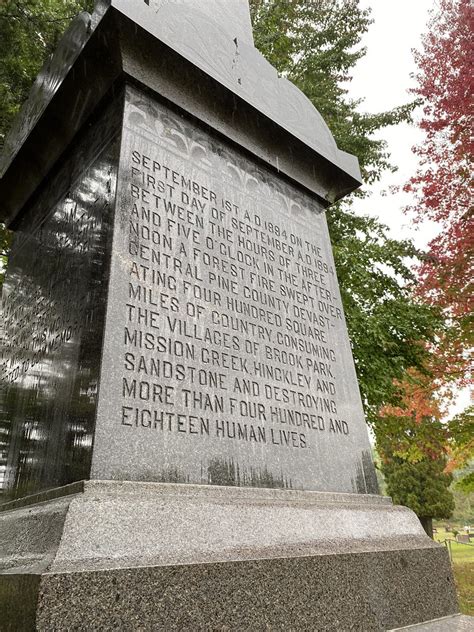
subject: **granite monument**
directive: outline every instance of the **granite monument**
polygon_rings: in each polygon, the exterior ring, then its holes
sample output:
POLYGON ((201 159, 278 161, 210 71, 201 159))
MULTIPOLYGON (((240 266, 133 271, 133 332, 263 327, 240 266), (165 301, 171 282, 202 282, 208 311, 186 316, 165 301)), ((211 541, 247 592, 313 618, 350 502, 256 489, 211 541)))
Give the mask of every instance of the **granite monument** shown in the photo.
POLYGON ((357 159, 339 150, 321 116, 297 88, 279 76, 254 47, 246 0, 98 1, 93 14, 78 16, 38 78, 6 144, 0 164, 2 217, 16 233, 3 296, 1 410, 3 481, 0 612, 7 629, 230 629, 385 630, 457 613, 453 580, 446 552, 427 538, 414 514, 379 495, 326 224, 326 208, 361 184, 357 159))

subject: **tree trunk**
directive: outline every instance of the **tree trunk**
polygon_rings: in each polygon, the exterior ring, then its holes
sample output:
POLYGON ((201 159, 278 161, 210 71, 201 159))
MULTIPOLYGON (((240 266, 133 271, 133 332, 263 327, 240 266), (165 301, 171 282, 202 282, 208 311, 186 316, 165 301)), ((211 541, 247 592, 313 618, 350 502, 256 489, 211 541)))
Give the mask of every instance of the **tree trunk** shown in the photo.
POLYGON ((423 528, 428 536, 433 539, 433 530, 432 517, 419 517, 419 519, 423 528))

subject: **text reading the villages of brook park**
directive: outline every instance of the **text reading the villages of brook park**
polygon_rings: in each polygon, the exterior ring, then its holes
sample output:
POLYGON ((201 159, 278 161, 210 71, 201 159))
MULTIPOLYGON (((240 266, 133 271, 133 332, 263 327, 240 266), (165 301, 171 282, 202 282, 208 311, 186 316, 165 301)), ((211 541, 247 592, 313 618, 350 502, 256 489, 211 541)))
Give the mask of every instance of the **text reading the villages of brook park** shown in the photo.
POLYGON ((267 209, 249 210, 236 203, 231 189, 222 194, 157 159, 132 148, 129 161, 130 177, 128 231, 128 289, 123 336, 123 359, 121 424, 142 432, 183 433, 201 440, 211 436, 226 441, 256 442, 274 449, 309 449, 319 432, 349 436, 349 424, 338 412, 337 355, 329 340, 329 333, 343 318, 340 301, 330 289, 336 285, 334 271, 306 226, 267 209))

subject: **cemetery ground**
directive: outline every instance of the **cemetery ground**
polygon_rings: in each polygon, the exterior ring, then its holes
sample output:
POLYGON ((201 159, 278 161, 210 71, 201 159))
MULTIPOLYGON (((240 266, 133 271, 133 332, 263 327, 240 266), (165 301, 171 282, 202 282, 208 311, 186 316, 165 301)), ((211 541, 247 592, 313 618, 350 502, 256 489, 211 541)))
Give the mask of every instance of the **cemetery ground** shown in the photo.
MULTIPOLYGON (((455 536, 452 531, 447 532, 444 525, 436 525, 436 532, 434 535, 436 541, 443 543, 450 539, 451 554, 453 570, 457 586, 460 609, 463 614, 474 616, 474 540, 471 540, 471 544, 465 544, 456 542, 455 536)), ((454 527, 451 527, 460 533, 465 533, 464 528, 460 526, 454 527)))

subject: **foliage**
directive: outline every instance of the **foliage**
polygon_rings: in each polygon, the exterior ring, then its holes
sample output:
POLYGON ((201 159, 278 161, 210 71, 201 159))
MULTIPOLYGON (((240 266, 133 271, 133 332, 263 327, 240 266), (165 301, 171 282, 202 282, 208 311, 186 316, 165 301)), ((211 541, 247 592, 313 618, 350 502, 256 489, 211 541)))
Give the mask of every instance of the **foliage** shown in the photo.
POLYGON ((456 470, 460 471, 460 477, 456 484, 457 489, 464 491, 465 493, 474 492, 474 473, 472 469, 474 461, 474 407, 472 405, 454 417, 448 424, 450 436, 450 444, 449 448, 450 460, 446 470, 452 472, 456 470))
MULTIPOLYGON (((474 224, 471 203, 472 165, 472 75, 471 60, 474 7, 469 0, 442 0, 432 17, 420 51, 414 54, 418 66, 417 87, 412 91, 423 103, 423 113, 418 126, 424 131, 424 141, 414 149, 421 165, 404 188, 414 197, 414 203, 406 209, 420 226, 426 221, 435 222, 440 232, 429 244, 428 251, 417 267, 416 293, 423 302, 439 310, 445 324, 428 346, 424 372, 410 370, 396 385, 399 390, 399 405, 385 408, 381 413, 402 422, 408 418, 425 425, 425 434, 439 436, 439 422, 447 417, 449 405, 454 399, 459 388, 469 385, 471 379, 469 353, 473 343, 472 324, 473 301, 472 272, 474 224)), ((473 411, 472 407, 450 421, 443 430, 447 444, 448 459, 447 472, 465 466, 474 456, 474 430, 473 411)), ((406 444, 405 459, 416 461, 421 457, 417 448, 406 444)), ((424 452, 429 453, 434 444, 427 443, 424 452)), ((399 444, 394 450, 401 455, 399 444)), ((431 450, 431 459, 437 455, 431 450)))
POLYGON ((91 3, 87 0, 4 0, 0 5, 0 141, 1 145, 10 125, 21 104, 26 100, 33 81, 48 55, 53 52, 61 36, 73 17, 82 10, 90 8, 91 3))
MULTIPOLYGON (((3 144, 5 136, 18 110, 27 97, 33 81, 47 57, 54 50, 59 39, 73 17, 81 10, 89 8, 92 3, 88 0, 1 0, 0 5, 0 151, 3 144)), ((11 235, 0 223, 0 290, 3 279, 3 273, 6 266, 8 250, 11 235)))
POLYGON ((341 205, 336 209, 332 209, 328 218, 334 255, 349 334, 351 340, 359 384, 368 420, 374 424, 377 433, 378 415, 379 408, 389 402, 394 403, 397 392, 395 380, 404 374, 407 367, 417 366, 421 368, 425 355, 425 348, 419 340, 429 340, 439 322, 434 312, 425 306, 414 301, 410 289, 413 278, 403 259, 414 252, 409 243, 389 238, 385 228, 371 218, 356 216, 341 205))
MULTIPOLYGON (((413 300, 410 287, 414 281, 414 276, 406 264, 406 257, 416 257, 417 253, 411 243, 390 238, 386 227, 373 218, 358 216, 351 211, 351 199, 332 207, 327 215, 337 272, 363 400, 369 421, 376 421, 378 407, 392 400, 395 392, 393 378, 400 378, 409 366, 421 367, 425 353, 424 346, 415 342, 429 339, 438 322, 434 311, 413 300)), ((313 103, 331 129, 339 148, 357 155, 365 185, 370 184, 379 178, 385 169, 394 169, 390 163, 385 141, 373 138, 373 132, 409 119, 414 103, 377 114, 360 114, 359 109, 361 102, 350 99, 346 85, 351 79, 351 69, 366 52, 359 42, 371 23, 368 10, 362 10, 355 0, 320 0, 316 2, 276 0, 252 0, 251 5, 256 46, 281 74, 295 83, 313 103)), ((366 195, 363 190, 355 195, 366 195)))
POLYGON ((454 472, 458 480, 447 489, 453 479, 453 471, 456 461, 453 457, 453 452, 458 454, 457 463, 464 461, 464 452, 472 454, 473 430, 472 417, 466 411, 448 423, 442 421, 442 414, 439 401, 435 398, 425 400, 425 382, 428 376, 411 371, 403 382, 402 398, 399 406, 387 406, 382 410, 378 424, 377 447, 382 463, 381 469, 385 477, 388 494, 394 497, 394 501, 412 508, 420 518, 447 518, 454 509, 466 505, 465 495, 471 491, 472 477, 469 472, 454 472), (446 509, 445 513, 422 514, 421 511, 440 511, 437 502, 446 509))
POLYGON ((445 461, 441 460, 424 459, 415 464, 399 458, 392 458, 382 465, 387 487, 387 493, 392 497, 394 504, 401 504, 410 508, 421 518, 449 518, 454 510, 454 499, 448 488, 452 480, 452 475, 444 472, 445 461))
POLYGON ((467 495, 468 494, 474 494, 474 472, 471 472, 459 480, 456 484, 456 489, 462 492, 467 495))
POLYGON ((420 286, 418 290, 425 300, 443 308, 447 316, 456 321, 459 336, 463 338, 469 334, 466 318, 472 315, 473 300, 472 279, 473 231, 474 227, 471 198, 473 141, 472 136, 473 119, 472 100, 473 79, 472 74, 472 33, 474 26, 474 7, 469 0, 441 0, 438 10, 433 16, 422 41, 423 49, 414 55, 420 72, 416 75, 417 85, 413 92, 423 100, 423 115, 418 125, 425 133, 425 141, 413 149, 420 160, 420 167, 404 188, 414 196, 415 201, 408 209, 419 224, 428 220, 436 222, 440 229, 439 234, 430 242, 428 255, 419 267, 420 286))
POLYGON ((427 397, 433 375, 409 370, 403 380, 396 384, 400 391, 399 406, 386 406, 381 409, 378 425, 377 446, 380 453, 387 462, 393 457, 415 464, 425 459, 440 460, 446 464, 445 473, 456 473, 455 489, 467 493, 474 491, 474 475, 468 468, 461 472, 455 470, 464 466, 472 459, 474 442, 474 419, 472 406, 447 422, 443 421, 446 411, 439 397, 427 397))
MULTIPOLYGON (((456 478, 451 486, 451 490, 455 501, 455 509, 453 513, 452 520, 460 523, 463 525, 472 524, 474 529, 474 472, 470 472, 469 474, 463 475, 456 481, 456 478)), ((457 473, 452 473, 456 477, 457 473)))
POLYGON ((412 463, 416 463, 425 460, 446 460, 447 456, 449 434, 446 424, 435 418, 429 418, 418 420, 412 416, 403 416, 396 414, 391 415, 387 413, 381 416, 378 423, 377 448, 379 455, 384 463, 393 458, 405 460, 412 463))
POLYGON ((449 427, 439 419, 439 407, 437 401, 425 402, 423 386, 426 376, 410 370, 403 383, 402 398, 399 406, 386 406, 382 411, 378 422, 377 447, 382 463, 381 468, 385 478, 388 493, 396 504, 402 504, 410 508, 418 515, 426 531, 431 535, 431 518, 449 518, 455 507, 453 493, 448 489, 453 479, 453 475, 445 471, 448 455, 449 427))

